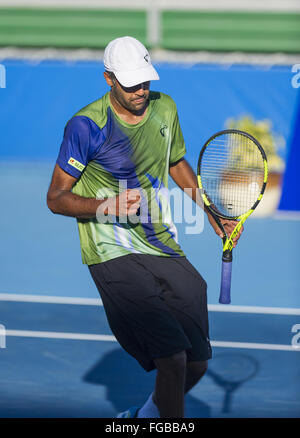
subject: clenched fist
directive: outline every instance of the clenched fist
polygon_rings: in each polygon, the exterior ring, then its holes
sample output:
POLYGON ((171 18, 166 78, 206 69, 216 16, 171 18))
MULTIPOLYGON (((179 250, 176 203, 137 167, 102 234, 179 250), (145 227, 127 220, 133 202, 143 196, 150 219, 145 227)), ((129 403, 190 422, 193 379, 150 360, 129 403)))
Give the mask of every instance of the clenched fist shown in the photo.
POLYGON ((97 214, 106 215, 110 215, 120 217, 131 216, 136 215, 138 210, 140 207, 141 198, 140 193, 138 189, 127 189, 118 195, 105 199, 100 205, 97 210, 97 214))

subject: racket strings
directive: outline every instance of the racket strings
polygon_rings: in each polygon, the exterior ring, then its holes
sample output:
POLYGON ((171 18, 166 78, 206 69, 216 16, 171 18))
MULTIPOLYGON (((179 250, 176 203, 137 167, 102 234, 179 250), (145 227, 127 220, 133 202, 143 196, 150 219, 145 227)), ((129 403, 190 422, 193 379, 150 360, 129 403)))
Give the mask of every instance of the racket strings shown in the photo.
POLYGON ((230 217, 236 217, 250 210, 255 203, 261 192, 264 180, 264 162, 260 151, 256 144, 249 138, 241 134, 233 133, 226 133, 212 140, 207 146, 203 154, 201 162, 200 172, 203 189, 214 209, 221 214, 230 217))

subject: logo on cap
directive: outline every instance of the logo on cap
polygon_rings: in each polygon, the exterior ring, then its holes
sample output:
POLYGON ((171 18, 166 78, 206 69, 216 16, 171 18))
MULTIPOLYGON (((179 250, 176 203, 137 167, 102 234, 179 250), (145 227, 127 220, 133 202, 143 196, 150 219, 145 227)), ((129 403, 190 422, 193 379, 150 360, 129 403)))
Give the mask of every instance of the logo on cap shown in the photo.
POLYGON ((149 60, 149 56, 147 53, 144 57, 145 60, 148 64, 149 60))

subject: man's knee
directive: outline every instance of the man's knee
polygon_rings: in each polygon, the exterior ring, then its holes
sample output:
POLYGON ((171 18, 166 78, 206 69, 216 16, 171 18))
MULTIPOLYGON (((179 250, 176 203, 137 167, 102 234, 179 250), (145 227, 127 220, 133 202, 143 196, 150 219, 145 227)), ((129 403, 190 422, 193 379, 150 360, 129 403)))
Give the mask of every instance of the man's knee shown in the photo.
POLYGON ((163 373, 169 373, 173 375, 181 375, 185 374, 186 370, 187 358, 185 350, 170 356, 162 358, 158 358, 154 360, 157 370, 163 373))
POLYGON ((187 374, 194 380, 200 380, 201 378, 205 373, 207 371, 208 363, 207 361, 196 361, 194 362, 189 362, 187 365, 187 374))

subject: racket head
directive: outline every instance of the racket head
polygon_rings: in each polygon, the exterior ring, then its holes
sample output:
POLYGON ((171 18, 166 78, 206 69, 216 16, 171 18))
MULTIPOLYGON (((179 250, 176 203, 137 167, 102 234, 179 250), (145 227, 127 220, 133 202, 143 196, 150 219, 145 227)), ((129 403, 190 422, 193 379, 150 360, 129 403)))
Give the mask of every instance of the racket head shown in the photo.
POLYGON ((218 378, 218 382, 221 386, 228 387, 227 383, 237 384, 241 384, 253 378, 257 373, 259 369, 259 364, 256 359, 252 356, 247 354, 237 353, 220 353, 215 356, 213 360, 209 364, 207 373, 213 377, 218 378))
POLYGON ((201 149, 197 166, 197 177, 201 195, 205 206, 214 214, 224 219, 237 220, 249 211, 251 212, 256 208, 260 201, 265 190, 268 173, 267 158, 264 149, 254 137, 248 133, 243 131, 232 129, 226 129, 218 132, 209 138, 201 149))

